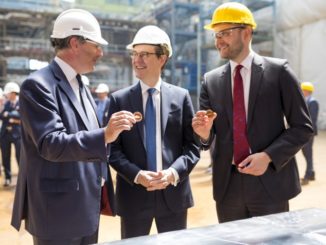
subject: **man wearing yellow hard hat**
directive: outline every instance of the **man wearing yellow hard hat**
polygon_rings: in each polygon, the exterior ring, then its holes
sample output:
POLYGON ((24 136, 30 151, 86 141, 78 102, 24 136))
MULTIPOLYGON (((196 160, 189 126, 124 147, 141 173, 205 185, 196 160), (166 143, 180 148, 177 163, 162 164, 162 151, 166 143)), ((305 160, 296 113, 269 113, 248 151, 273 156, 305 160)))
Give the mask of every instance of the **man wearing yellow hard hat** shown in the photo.
POLYGON ((222 58, 229 60, 228 63, 205 74, 200 97, 200 110, 196 113, 192 123, 194 130, 201 139, 202 147, 208 149, 215 136, 215 150, 213 166, 213 190, 219 222, 223 222, 287 211, 289 210, 289 200, 299 194, 301 190, 298 169, 294 156, 309 140, 314 132, 307 107, 299 86, 298 80, 289 66, 286 60, 260 56, 251 49, 251 44, 253 32, 257 25, 250 10, 242 4, 234 2, 227 2, 216 8, 211 21, 205 28, 212 31, 215 38, 215 45, 222 58), (291 127, 286 128, 284 124, 284 116, 291 127), (214 115, 210 116, 208 109, 214 111, 214 115))
MULTIPOLYGON (((314 129, 314 135, 317 135, 318 131, 317 123, 318 117, 319 106, 318 102, 312 95, 314 91, 314 87, 312 83, 308 82, 304 82, 302 83, 301 84, 301 88, 306 101, 311 118, 313 127, 314 129)), ((306 169, 304 177, 301 180, 301 185, 306 185, 311 181, 315 180, 315 172, 313 166, 313 145, 314 137, 312 137, 308 142, 302 149, 302 152, 306 161, 306 169)))

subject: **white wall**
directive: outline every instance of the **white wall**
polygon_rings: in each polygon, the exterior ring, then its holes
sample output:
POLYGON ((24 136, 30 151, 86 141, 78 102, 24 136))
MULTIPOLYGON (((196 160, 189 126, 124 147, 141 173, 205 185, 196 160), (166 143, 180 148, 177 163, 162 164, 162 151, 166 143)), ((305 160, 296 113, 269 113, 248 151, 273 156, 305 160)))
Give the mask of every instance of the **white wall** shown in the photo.
POLYGON ((321 129, 326 129, 326 0, 276 0, 276 34, 274 38, 274 53, 276 57, 285 58, 290 62, 290 65, 297 75, 300 81, 309 81, 313 83, 315 87, 314 97, 319 101, 320 109, 318 124, 321 129))

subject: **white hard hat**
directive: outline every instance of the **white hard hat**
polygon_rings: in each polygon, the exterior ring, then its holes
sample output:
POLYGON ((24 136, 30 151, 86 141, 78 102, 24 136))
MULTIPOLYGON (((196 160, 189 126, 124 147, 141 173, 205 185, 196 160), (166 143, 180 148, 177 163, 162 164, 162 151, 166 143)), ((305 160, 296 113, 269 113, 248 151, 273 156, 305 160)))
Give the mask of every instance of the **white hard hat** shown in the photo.
POLYGON ((95 42, 107 46, 108 42, 102 38, 100 26, 98 22, 94 16, 90 12, 80 9, 70 9, 63 12, 59 15, 55 21, 51 38, 63 39, 67 37, 75 35, 85 37, 83 38, 89 39, 95 42))
POLYGON ((20 88, 18 84, 14 82, 9 82, 5 85, 4 90, 3 94, 4 92, 4 94, 8 94, 13 92, 18 93, 20 92, 20 88))
POLYGON ((104 83, 100 83, 99 85, 98 83, 97 89, 96 87, 95 93, 109 93, 109 89, 108 85, 107 85, 104 83))
POLYGON ((131 50, 132 49, 134 45, 141 44, 145 44, 164 45, 164 43, 167 47, 169 52, 169 57, 173 56, 172 55, 172 48, 169 36, 168 37, 167 33, 158 27, 153 25, 149 25, 139 29, 135 36, 133 40, 133 42, 128 45, 127 44, 127 49, 131 50))

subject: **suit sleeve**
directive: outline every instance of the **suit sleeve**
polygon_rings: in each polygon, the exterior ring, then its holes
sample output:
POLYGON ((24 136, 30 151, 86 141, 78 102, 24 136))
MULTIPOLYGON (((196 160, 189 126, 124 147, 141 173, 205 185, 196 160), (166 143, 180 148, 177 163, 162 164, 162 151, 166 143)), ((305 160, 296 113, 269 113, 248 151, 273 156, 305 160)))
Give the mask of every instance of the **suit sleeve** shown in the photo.
POLYGON ((175 169, 178 173, 180 182, 182 182, 190 173, 194 167, 197 162, 198 162, 200 157, 198 141, 197 137, 195 137, 192 126, 192 120, 194 112, 191 100, 188 91, 184 97, 183 106, 183 120, 182 124, 183 132, 183 147, 182 145, 183 150, 182 154, 172 163, 171 167, 175 169))
MULTIPOLYGON (((124 133, 123 131, 116 140, 117 141, 112 142, 111 145, 109 164, 116 170, 119 175, 131 185, 134 185, 134 180, 136 176, 141 169, 138 165, 131 162, 130 161, 125 154, 123 150, 122 140, 121 138, 124 133)), ((108 117, 110 118, 113 113, 117 112, 122 109, 119 106, 119 104, 116 99, 113 95, 111 95, 110 100, 108 117)))
POLYGON ((58 94, 57 91, 52 91, 53 88, 48 87, 37 81, 29 79, 24 82, 21 89, 20 98, 20 112, 23 119, 24 133, 28 135, 36 146, 41 156, 46 160, 56 162, 79 161, 107 161, 107 152, 104 137, 104 129, 97 129, 92 131, 80 130, 81 126, 80 120, 76 114, 69 105, 59 105, 57 98, 58 94), (69 115, 63 117, 62 115, 69 115))
POLYGON ((282 132, 277 138, 273 140, 269 146, 264 150, 271 158, 275 168, 278 171, 297 153, 310 138, 313 132, 312 125, 306 103, 300 89, 299 84, 293 72, 289 67, 286 61, 281 67, 280 76, 278 82, 279 82, 281 101, 283 112, 289 127, 282 132))

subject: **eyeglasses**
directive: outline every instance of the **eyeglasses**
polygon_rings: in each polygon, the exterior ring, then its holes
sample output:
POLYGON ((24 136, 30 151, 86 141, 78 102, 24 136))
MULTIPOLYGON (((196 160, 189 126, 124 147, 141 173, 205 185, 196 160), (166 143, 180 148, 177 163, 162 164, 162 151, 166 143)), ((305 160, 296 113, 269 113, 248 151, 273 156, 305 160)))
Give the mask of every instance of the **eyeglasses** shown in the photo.
POLYGON ((157 55, 157 53, 149 52, 139 52, 139 53, 135 51, 131 51, 133 52, 129 52, 131 53, 129 54, 132 59, 139 57, 139 58, 144 59, 148 58, 151 55, 157 55))
POLYGON ((95 49, 102 49, 102 46, 99 44, 89 39, 84 39, 85 42, 92 44, 97 48, 95 49))
POLYGON ((237 27, 232 27, 221 31, 219 32, 213 33, 213 35, 215 39, 228 37, 232 35, 233 30, 240 29, 245 29, 245 27, 243 26, 235 26, 237 27))

